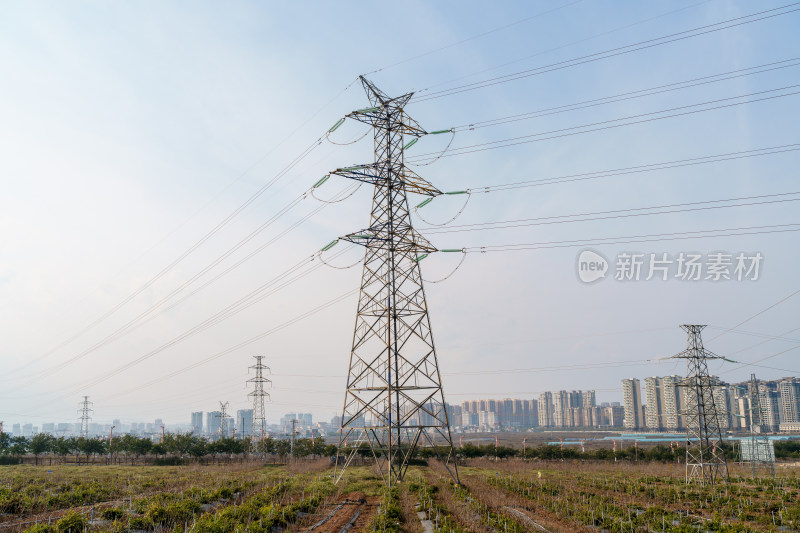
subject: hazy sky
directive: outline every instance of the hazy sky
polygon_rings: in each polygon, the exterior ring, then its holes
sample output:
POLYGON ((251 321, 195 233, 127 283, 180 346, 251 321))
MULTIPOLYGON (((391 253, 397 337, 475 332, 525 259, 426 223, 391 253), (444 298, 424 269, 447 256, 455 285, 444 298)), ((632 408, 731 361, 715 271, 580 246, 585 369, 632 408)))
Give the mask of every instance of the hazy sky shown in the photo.
MULTIPOLYGON (((406 2, 401 6, 364 2, 4 2, 0 28, 0 421, 73 422, 82 395, 94 400, 95 420, 188 422, 191 410, 213 411, 223 399, 235 409, 248 407, 244 383, 254 355, 264 355, 273 372, 269 422, 289 411, 309 411, 326 420, 341 409, 356 303, 360 269, 318 268, 225 320, 194 329, 338 237, 367 226, 372 190, 365 185, 339 204, 323 204, 309 196, 271 220, 331 169, 372 160, 370 135, 349 147, 323 142, 210 238, 193 247, 347 113, 368 103, 355 77, 365 73, 389 95, 417 91, 421 99, 438 91, 603 52, 778 7, 781 2, 584 0, 568 2, 406 2), (194 294, 197 289, 258 249, 252 257, 194 294), (266 227, 221 261, 215 261, 267 222, 266 227)), ((432 227, 416 218, 419 229, 440 249, 552 242, 543 249, 469 254, 453 277, 425 288, 448 402, 481 397, 536 397, 543 390, 595 388, 599 401, 621 400, 620 379, 684 372, 680 362, 646 361, 680 352, 686 345, 679 323, 706 323, 706 348, 737 361, 753 362, 800 346, 799 295, 740 325, 745 320, 798 290, 798 205, 798 146, 755 157, 484 193, 482 187, 797 144, 799 61, 799 11, 668 43, 412 104, 406 112, 431 131, 626 94, 624 99, 456 133, 454 148, 560 130, 547 138, 584 129, 567 129, 599 122, 594 131, 450 157, 415 170, 442 190, 476 189, 463 213, 451 226, 622 210, 683 204, 659 215, 614 217, 609 214, 496 229, 432 227), (617 255, 622 254, 762 254, 758 280, 614 280, 617 255), (577 255, 588 247, 611 262, 606 278, 587 285, 577 278, 577 255), (735 71, 720 82, 671 85, 735 71), (684 205, 734 199, 739 207, 707 209, 715 204, 684 205), (706 230, 723 230, 724 237, 683 239, 706 230), (634 92, 666 85, 655 94, 634 92)), ((729 381, 800 374, 799 349, 764 360, 759 368, 715 362, 711 370, 729 381)), ((419 211, 430 223, 446 222, 458 212, 467 196, 446 196, 419 211)), ((434 254, 421 263, 425 280, 440 280, 458 265, 460 254, 434 254)), ((336 266, 356 265, 363 251, 340 244, 325 255, 336 266)), ((347 121, 331 138, 342 144, 362 137, 366 126, 347 121)), ((423 137, 407 156, 442 150, 448 135, 423 137)), ((329 199, 352 185, 333 176, 317 194, 329 199)))

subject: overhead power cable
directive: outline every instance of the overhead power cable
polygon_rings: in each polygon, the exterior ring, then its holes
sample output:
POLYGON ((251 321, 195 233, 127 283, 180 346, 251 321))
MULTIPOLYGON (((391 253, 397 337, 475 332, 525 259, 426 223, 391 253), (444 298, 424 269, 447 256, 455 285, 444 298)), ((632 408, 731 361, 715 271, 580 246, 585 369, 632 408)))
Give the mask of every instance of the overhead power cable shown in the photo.
POLYGON ((486 36, 509 28, 539 17, 564 9, 583 2, 585 0, 574 0, 574 1, 517 20, 468 37, 447 45, 441 46, 390 64, 384 66, 363 74, 366 76, 387 70, 395 67, 433 54, 486 36))
POLYGON ((690 9, 698 7, 711 1, 712 0, 700 0, 702 1, 676 9, 664 12, 620 26, 554 47, 550 48, 487 68, 441 82, 430 84, 425 88, 415 91, 419 95, 427 92, 436 87, 445 86, 464 79, 473 77, 488 72, 494 71, 507 66, 560 50, 628 29, 690 9))
MULTIPOLYGON (((641 165, 558 176, 549 178, 544 178, 470 187, 460 191, 448 191, 445 195, 489 193, 564 183, 590 180, 648 172, 730 161, 755 157, 800 151, 800 144, 788 144, 776 146, 733 152, 641 165)), ((435 199, 430 197, 415 207, 418 217, 420 208, 431 203, 435 199)), ((433 226, 441 225, 431 223, 423 218, 423 221, 433 226)), ((455 220, 454 216, 450 221, 455 220)), ((463 205, 459 213, 463 210, 463 205)))
POLYGON ((774 358, 787 353, 791 352, 800 348, 800 344, 791 347, 772 354, 768 356, 758 359, 752 362, 740 362, 736 361, 735 363, 739 365, 738 367, 727 370, 723 372, 719 372, 720 375, 725 374, 746 368, 752 366, 758 366, 758 363, 774 358))
MULTIPOLYGON (((323 266, 321 262, 314 263, 317 253, 310 257, 302 260, 272 279, 203 321, 150 351, 86 383, 74 388, 67 395, 87 388, 107 380, 143 362, 217 324, 260 302, 285 287, 323 266)), ((345 253, 351 247, 346 247, 333 256, 337 256, 345 253)))
POLYGON ((800 223, 780 224, 692 231, 607 237, 602 237, 576 240, 548 241, 539 242, 465 247, 454 251, 461 251, 465 253, 481 253, 517 251, 598 245, 627 244, 641 242, 650 242, 734 236, 779 233, 800 231, 800 223))
MULTIPOLYGON (((323 209, 326 205, 321 205, 265 243, 256 248, 241 259, 178 300, 166 305, 187 288, 253 239, 276 221, 295 207, 308 196, 312 188, 300 195, 276 213, 260 226, 194 275, 141 313, 99 341, 68 359, 56 365, 43 370, 35 375, 35 379, 52 374, 123 337, 156 318, 162 313, 171 310, 228 274, 276 242, 323 209)), ((357 186, 349 186, 335 195, 334 198, 347 195, 350 190, 357 188, 357 186)))
POLYGON ((713 337, 708 340, 714 340, 732 331, 772 309, 790 299, 800 293, 800 289, 798 289, 774 303, 752 315, 742 321, 713 337))
POLYGON ((218 352, 175 371, 163 375, 153 380, 119 392, 115 392, 115 396, 121 396, 135 392, 165 381, 179 375, 204 365, 212 361, 241 349, 281 330, 305 319, 342 301, 357 293, 359 289, 353 289, 290 319, 259 334, 222 351, 218 352))
POLYGON ((800 57, 793 58, 707 76, 661 85, 655 87, 622 93, 615 95, 599 98, 517 114, 459 125, 454 127, 455 132, 468 131, 515 122, 594 107, 690 88, 773 71, 788 68, 800 66, 800 57))
POLYGON ((470 187, 466 192, 473 193, 485 193, 531 187, 543 186, 560 183, 590 180, 602 178, 677 168, 742 159, 789 152, 800 151, 800 144, 796 143, 713 155, 641 165, 591 172, 565 175, 549 178, 470 187))
MULTIPOLYGON (((764 340, 754 345, 740 349, 735 352, 728 352, 729 355, 745 351, 772 341, 785 341, 800 344, 800 339, 785 337, 790 333, 800 330, 800 327, 795 327, 785 332, 777 335, 772 335, 736 329, 733 329, 728 332, 749 336, 752 336, 764 339, 764 340)), ((707 328, 711 329, 727 331, 729 329, 721 327, 708 325, 707 328)))
POLYGON ((677 117, 776 99, 800 94, 797 90, 800 85, 791 85, 778 88, 720 99, 713 100, 651 112, 602 121, 526 135, 512 137, 500 140, 453 148, 446 154, 431 153, 421 154, 409 157, 407 161, 412 164, 426 163, 434 157, 441 158, 467 154, 570 136, 601 131, 677 117), (730 101, 753 96, 775 93, 779 91, 788 91, 784 94, 774 94, 737 102, 730 101), (700 106, 711 106, 704 109, 684 110, 700 106), (665 113, 669 113, 663 116, 653 116, 665 113), (719 102, 730 102, 724 104, 719 102))
POLYGON ((33 358, 15 370, 19 371, 51 355, 58 350, 69 344, 111 316, 124 306, 150 287, 184 260, 225 227, 244 210, 251 205, 314 150, 318 146, 322 143, 324 137, 320 137, 308 146, 285 167, 216 225, 175 259, 137 289, 99 317, 53 348, 41 355, 33 358))
POLYGON ((707 25, 595 53, 553 63, 539 67, 520 71, 438 91, 428 92, 418 91, 419 96, 412 98, 411 102, 421 102, 492 86, 568 68, 646 49, 708 34, 800 11, 800 2, 798 2, 707 25))
POLYGON ((800 201, 800 191, 792 192, 704 201, 698 202, 690 202, 624 209, 590 212, 575 214, 520 219, 483 223, 465 224, 440 228, 425 229, 427 234, 433 234, 506 229, 543 225, 549 225, 646 216, 710 210, 791 202, 800 201))

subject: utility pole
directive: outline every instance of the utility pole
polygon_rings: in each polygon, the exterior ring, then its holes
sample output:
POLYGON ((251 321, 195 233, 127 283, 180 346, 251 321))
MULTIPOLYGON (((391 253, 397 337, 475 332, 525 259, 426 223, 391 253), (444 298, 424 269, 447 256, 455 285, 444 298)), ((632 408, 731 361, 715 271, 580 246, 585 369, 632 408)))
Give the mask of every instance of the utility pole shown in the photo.
POLYGON ((273 383, 268 378, 264 377, 264 371, 270 372, 269 367, 263 365, 264 356, 254 356, 256 360, 256 364, 248 368, 255 370, 255 376, 247 380, 247 383, 252 383, 255 389, 247 395, 253 399, 253 435, 255 432, 256 428, 262 430, 262 435, 266 428, 266 421, 264 403, 265 399, 269 400, 269 394, 264 391, 264 385, 273 383))
POLYGON ((89 429, 89 422, 91 419, 90 414, 94 411, 89 407, 93 403, 88 401, 88 396, 83 396, 84 399, 79 410, 78 411, 80 415, 80 431, 79 435, 82 437, 88 437, 89 429))
POLYGON ((686 483, 697 482, 702 485, 714 485, 721 477, 725 482, 729 480, 728 468, 722 445, 722 437, 718 413, 713 393, 713 385, 708 372, 708 360, 725 359, 704 349, 700 332, 707 326, 703 325, 680 325, 687 333, 687 349, 671 358, 687 360, 687 377, 679 384, 686 388, 687 411, 686 472, 686 483))
POLYGON ((292 427, 290 441, 290 455, 293 461, 294 459, 295 447, 296 425, 298 421, 297 419, 291 419, 292 427))
POLYGON ((363 442, 367 442, 385 483, 390 486, 402 480, 417 446, 432 446, 453 479, 458 483, 458 471, 419 263, 428 254, 439 250, 413 229, 407 193, 433 197, 443 193, 409 169, 403 162, 407 136, 412 142, 429 133, 405 113, 404 108, 413 93, 391 98, 362 76, 360 80, 372 106, 349 113, 346 117, 372 126, 374 135, 374 162, 335 170, 329 173, 374 186, 370 226, 364 230, 344 236, 340 240, 363 245, 365 249, 362 277, 343 409, 337 458, 338 482, 363 442), (348 454, 344 448, 349 439, 352 443, 348 454), (436 440, 445 450, 444 456, 436 446, 436 440))
POLYGON ((110 461, 112 457, 111 444, 113 435, 113 431, 115 427, 113 424, 110 428, 110 430, 108 439, 109 447, 108 460, 110 461))
POLYGON ((761 408, 759 385, 757 380, 755 374, 751 374, 751 379, 748 385, 748 391, 750 398, 751 430, 750 449, 750 459, 752 468, 753 476, 756 476, 759 465, 764 465, 773 478, 775 476, 774 463, 774 452, 770 442, 763 430, 763 424, 764 414, 761 408))
POLYGON ((221 438, 224 438, 226 433, 225 430, 225 420, 227 416, 227 409, 229 405, 229 402, 224 402, 220 401, 220 411, 221 413, 219 426, 218 433, 221 438))

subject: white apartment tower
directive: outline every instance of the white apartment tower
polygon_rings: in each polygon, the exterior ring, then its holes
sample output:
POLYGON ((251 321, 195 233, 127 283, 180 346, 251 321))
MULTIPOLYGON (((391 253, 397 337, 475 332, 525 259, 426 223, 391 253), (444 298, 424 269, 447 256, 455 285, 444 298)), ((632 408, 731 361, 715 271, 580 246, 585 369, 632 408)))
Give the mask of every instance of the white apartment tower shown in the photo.
POLYGON ((624 425, 625 429, 639 429, 644 427, 644 417, 640 385, 639 379, 633 378, 622 380, 623 400, 625 414, 624 425))

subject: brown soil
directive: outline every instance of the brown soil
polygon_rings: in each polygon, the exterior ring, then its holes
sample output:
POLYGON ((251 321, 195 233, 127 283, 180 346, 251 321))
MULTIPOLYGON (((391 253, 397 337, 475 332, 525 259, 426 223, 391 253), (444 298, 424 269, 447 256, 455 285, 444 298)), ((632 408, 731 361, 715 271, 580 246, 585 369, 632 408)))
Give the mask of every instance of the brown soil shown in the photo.
MULTIPOLYGON (((332 517, 326 519, 324 523, 314 529, 313 533, 339 533, 353 518, 358 513, 364 514, 364 510, 367 506, 367 500, 362 492, 352 492, 341 496, 330 504, 323 506, 317 513, 326 518, 331 512, 335 512, 332 517)), ((308 528, 304 528, 305 531, 311 531, 312 523, 308 528)), ((359 515, 357 521, 362 517, 359 515)))

